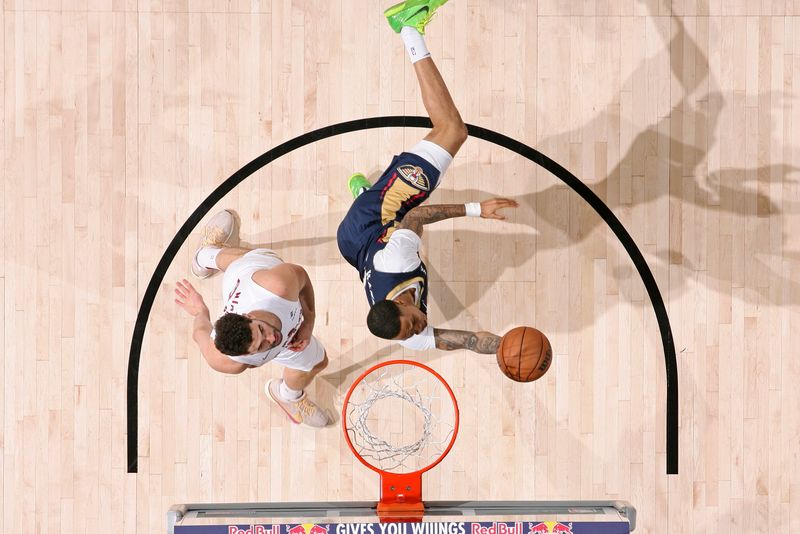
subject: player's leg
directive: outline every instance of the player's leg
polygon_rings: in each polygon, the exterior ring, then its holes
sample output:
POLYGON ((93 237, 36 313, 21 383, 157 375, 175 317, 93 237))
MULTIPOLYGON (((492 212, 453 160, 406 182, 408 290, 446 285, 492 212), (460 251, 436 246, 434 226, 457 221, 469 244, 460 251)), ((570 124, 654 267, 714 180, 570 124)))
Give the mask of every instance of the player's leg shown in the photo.
MULTIPOLYGON (((468 137, 466 126, 463 121, 436 66, 430 56, 415 62, 414 66, 421 89, 423 102, 434 126, 424 139, 427 143, 420 143, 408 151, 417 154, 436 167, 442 176, 451 163, 454 156, 468 137)), ((355 173, 348 179, 348 188, 355 199, 372 186, 363 174, 355 173)), ((418 32, 413 27, 405 26, 402 31, 418 32)))
POLYGON ((231 263, 239 259, 247 253, 252 251, 253 249, 237 247, 222 247, 215 258, 215 264, 220 271, 225 271, 231 263))
POLYGON ((324 411, 307 397, 305 390, 319 373, 328 366, 328 359, 326 353, 317 339, 312 336, 309 346, 302 352, 287 356, 279 356, 275 361, 286 366, 283 371, 283 378, 279 380, 271 380, 265 385, 265 390, 269 398, 279 406, 294 423, 307 425, 318 428, 326 426, 330 423, 330 419, 324 411), (307 364, 308 360, 317 363, 313 364, 307 364), (321 352, 322 358, 318 358, 321 352))
MULTIPOLYGON (((407 0, 388 9, 384 12, 392 28, 401 35, 417 76, 424 105, 433 124, 433 129, 425 138, 425 142, 418 144, 409 151, 422 157, 436 167, 440 175, 448 168, 454 156, 467 137, 467 130, 437 67, 431 58, 422 35, 425 26, 439 6, 443 5, 448 0, 407 0)), ((348 188, 355 199, 373 185, 360 173, 355 173, 348 179, 348 188)))
POLYGON ((328 363, 327 353, 325 353, 322 361, 317 364, 309 371, 303 371, 286 367, 283 372, 283 380, 287 388, 302 393, 311 383, 318 374, 327 367, 328 363))
POLYGON ((421 91, 423 103, 433 124, 433 128, 425 139, 443 148, 450 156, 454 156, 468 137, 467 129, 455 105, 438 69, 432 59, 429 57, 413 63, 421 91))
POLYGON ((433 129, 425 139, 432 142, 445 149, 453 157, 467 138, 467 129, 454 103, 447 87, 428 51, 423 37, 424 27, 438 8, 448 0, 409 0, 385 10, 390 26, 401 35, 417 76, 423 103, 433 124, 433 129))

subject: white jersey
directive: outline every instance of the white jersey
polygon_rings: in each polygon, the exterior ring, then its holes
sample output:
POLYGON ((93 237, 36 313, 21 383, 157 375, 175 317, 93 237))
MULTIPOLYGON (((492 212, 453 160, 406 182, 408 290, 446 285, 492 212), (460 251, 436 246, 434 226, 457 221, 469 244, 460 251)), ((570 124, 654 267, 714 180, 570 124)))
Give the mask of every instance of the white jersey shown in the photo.
POLYGON ((287 348, 304 319, 299 301, 290 301, 274 294, 253 281, 252 277, 257 271, 270 269, 284 262, 273 252, 266 249, 255 249, 231 264, 224 275, 222 286, 224 306, 223 313, 232 313, 243 314, 255 311, 268 311, 274 314, 280 319, 282 340, 280 344, 266 351, 239 356, 228 356, 235 361, 255 366, 260 366, 280 356, 297 355, 287 348))

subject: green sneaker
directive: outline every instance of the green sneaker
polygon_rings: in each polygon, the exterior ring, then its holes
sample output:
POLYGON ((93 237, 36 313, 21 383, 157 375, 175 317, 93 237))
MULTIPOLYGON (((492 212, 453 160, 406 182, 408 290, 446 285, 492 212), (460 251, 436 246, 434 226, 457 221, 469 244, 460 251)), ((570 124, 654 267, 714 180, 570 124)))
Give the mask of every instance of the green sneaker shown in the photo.
POLYGON ((355 200, 358 196, 362 193, 371 187, 370 183, 363 174, 359 173, 354 173, 348 180, 348 187, 355 200))
POLYGON ((385 10, 384 13, 391 27, 395 32, 399 33, 404 26, 410 26, 414 27, 423 35, 426 24, 431 20, 436 10, 441 6, 445 4, 448 0, 407 0, 407 1, 397 4, 385 10))

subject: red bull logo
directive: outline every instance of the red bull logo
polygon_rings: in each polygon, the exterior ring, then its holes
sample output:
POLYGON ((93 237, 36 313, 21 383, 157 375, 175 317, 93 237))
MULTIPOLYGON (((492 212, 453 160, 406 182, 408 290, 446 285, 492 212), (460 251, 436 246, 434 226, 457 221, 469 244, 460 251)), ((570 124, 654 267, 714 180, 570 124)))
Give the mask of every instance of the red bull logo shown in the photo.
POLYGON ((304 524, 300 524, 293 527, 287 529, 287 534, 328 534, 328 528, 317 524, 306 523, 304 524))
POLYGON ((470 534, 524 534, 523 524, 519 522, 510 523, 500 522, 493 522, 487 526, 485 526, 480 523, 470 523, 470 534))
POLYGON ((554 521, 549 521, 545 522, 541 522, 536 524, 531 524, 528 534, 559 534, 572 533, 572 523, 566 524, 554 521))

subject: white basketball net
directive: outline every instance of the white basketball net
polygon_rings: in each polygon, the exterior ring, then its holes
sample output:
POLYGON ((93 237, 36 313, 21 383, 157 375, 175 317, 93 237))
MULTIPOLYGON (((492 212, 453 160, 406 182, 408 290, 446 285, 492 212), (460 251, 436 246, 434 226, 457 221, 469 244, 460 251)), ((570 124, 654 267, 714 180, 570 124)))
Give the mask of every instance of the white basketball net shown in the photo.
POLYGON ((413 365, 398 363, 377 369, 363 378, 354 388, 347 406, 345 426, 354 449, 369 463, 385 471, 396 473, 407 473, 420 470, 432 464, 447 449, 455 430, 455 407, 447 390, 437 377, 426 370, 413 365))

